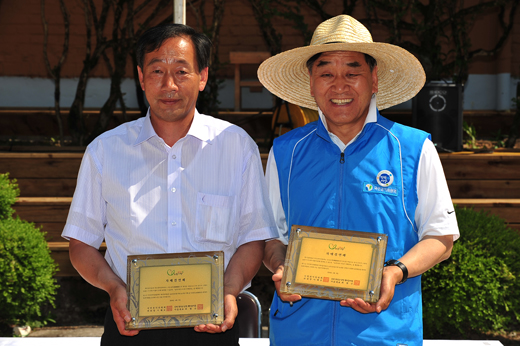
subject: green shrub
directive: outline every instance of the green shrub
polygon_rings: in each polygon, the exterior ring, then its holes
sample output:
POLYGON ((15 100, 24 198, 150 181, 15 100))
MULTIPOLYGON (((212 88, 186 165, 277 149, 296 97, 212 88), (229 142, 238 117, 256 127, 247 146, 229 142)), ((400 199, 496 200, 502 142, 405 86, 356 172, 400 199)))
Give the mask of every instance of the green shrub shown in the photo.
POLYGON ((0 219, 3 219, 11 217, 14 211, 11 207, 16 201, 16 200, 19 195, 19 190, 16 184, 16 180, 9 181, 9 174, 7 173, 5 174, 0 174, 0 219))
POLYGON ((473 333, 516 329, 520 320, 520 280, 515 279, 520 276, 520 235, 506 226, 504 220, 486 212, 463 208, 456 208, 457 217, 461 238, 455 242, 451 257, 423 274, 423 317, 425 338, 453 337, 457 336, 466 337, 473 333))
POLYGON ((33 323, 44 324, 50 320, 49 316, 42 316, 42 307, 47 304, 54 306, 54 298, 58 287, 53 276, 57 270, 57 266, 52 259, 43 233, 31 223, 12 217, 11 206, 19 193, 17 185, 13 182, 10 183, 6 175, 0 175, 0 204, 8 217, 0 218, 0 325, 6 326, 12 324, 24 325, 33 323))

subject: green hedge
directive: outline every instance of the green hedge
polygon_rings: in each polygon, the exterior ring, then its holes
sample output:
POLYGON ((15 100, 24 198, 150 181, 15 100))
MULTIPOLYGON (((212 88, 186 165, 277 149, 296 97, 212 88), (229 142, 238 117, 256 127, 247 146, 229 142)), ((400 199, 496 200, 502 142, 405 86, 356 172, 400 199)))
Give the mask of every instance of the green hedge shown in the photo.
POLYGON ((44 324, 51 320, 49 316, 42 316, 42 307, 47 304, 54 305, 54 300, 58 286, 54 277, 57 270, 57 266, 51 257, 43 232, 33 224, 12 216, 13 211, 11 207, 19 193, 16 183, 8 180, 8 174, 0 174, 0 296, 0 319, 1 331, 9 330, 6 325, 44 324))
POLYGON ((520 280, 516 280, 520 275, 520 235, 515 231, 507 227, 503 219, 485 212, 462 208, 456 208, 456 212, 461 238, 455 242, 451 257, 433 268, 423 275, 423 309, 424 335, 426 339, 447 337, 452 338, 457 336, 466 337, 477 332, 483 332, 507 330, 518 330, 520 319, 520 280))
POLYGON ((15 203, 17 198, 19 195, 19 190, 15 180, 9 181, 9 173, 5 174, 0 174, 0 219, 10 218, 14 212, 11 206, 15 203))

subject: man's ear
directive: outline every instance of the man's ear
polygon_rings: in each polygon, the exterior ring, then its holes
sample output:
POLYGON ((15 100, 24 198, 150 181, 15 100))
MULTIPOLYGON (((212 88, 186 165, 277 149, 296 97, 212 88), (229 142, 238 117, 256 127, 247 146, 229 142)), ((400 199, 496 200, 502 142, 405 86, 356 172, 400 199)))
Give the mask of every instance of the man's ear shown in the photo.
POLYGON ((143 73, 140 67, 138 65, 137 67, 139 79, 140 84, 143 91, 145 90, 144 85, 144 80, 143 73))
POLYGON ((209 74, 209 68, 207 67, 200 71, 200 75, 199 90, 201 92, 203 91, 207 83, 209 74))

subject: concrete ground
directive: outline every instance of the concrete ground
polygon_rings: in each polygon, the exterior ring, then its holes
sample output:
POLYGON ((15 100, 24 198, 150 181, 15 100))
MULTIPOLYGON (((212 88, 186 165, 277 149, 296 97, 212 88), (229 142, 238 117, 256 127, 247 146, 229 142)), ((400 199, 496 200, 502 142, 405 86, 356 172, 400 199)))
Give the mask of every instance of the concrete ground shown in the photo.
POLYGON ((103 326, 74 326, 72 327, 53 327, 37 328, 31 331, 31 333, 26 337, 100 337, 103 333, 103 326))
MULTIPOLYGON (((103 326, 73 326, 69 327, 51 327, 39 328, 33 329, 27 337, 100 337, 103 333, 103 326)), ((263 327, 261 332, 263 338, 268 338, 268 331, 267 327, 263 327)))

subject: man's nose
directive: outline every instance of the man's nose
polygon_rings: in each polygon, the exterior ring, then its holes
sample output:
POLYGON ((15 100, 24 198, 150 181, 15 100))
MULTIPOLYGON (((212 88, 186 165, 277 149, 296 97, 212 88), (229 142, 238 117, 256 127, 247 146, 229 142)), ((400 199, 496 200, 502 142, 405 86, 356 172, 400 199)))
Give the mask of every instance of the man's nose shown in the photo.
POLYGON ((335 78, 334 83, 334 91, 336 91, 338 93, 349 91, 350 87, 346 78, 342 76, 339 76, 335 78))
POLYGON ((178 89, 178 88, 174 75, 170 73, 166 73, 164 79, 164 88, 170 91, 177 91, 178 89))

